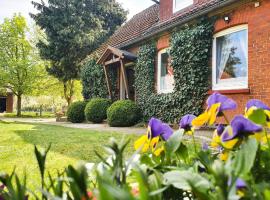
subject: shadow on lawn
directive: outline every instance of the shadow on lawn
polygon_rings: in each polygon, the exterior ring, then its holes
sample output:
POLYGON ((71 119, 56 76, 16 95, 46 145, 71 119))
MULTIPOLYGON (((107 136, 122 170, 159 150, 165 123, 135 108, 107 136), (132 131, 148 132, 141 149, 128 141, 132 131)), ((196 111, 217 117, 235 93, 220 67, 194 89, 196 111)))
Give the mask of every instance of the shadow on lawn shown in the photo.
MULTIPOLYGON (((76 129, 72 128, 68 128, 57 126, 52 125, 30 124, 34 126, 29 130, 15 130, 14 132, 26 142, 31 144, 40 146, 46 148, 50 143, 52 144, 51 151, 70 157, 80 160, 83 160, 91 162, 98 162, 99 160, 93 151, 95 150, 102 154, 104 153, 104 147, 108 142, 111 137, 116 138, 119 142, 123 137, 127 138, 121 134, 113 133, 105 133, 89 130, 76 129)), ((133 151, 131 143, 128 150, 133 151)))

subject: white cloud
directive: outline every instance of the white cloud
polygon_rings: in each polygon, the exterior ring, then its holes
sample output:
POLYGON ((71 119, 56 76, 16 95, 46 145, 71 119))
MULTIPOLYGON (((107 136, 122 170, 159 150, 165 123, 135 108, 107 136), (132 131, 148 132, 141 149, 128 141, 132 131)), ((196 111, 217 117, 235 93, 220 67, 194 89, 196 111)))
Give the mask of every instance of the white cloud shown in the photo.
POLYGON ((154 4, 153 1, 149 0, 116 0, 120 3, 121 3, 124 8, 129 11, 128 18, 129 19, 136 14, 140 12, 145 9, 154 4))

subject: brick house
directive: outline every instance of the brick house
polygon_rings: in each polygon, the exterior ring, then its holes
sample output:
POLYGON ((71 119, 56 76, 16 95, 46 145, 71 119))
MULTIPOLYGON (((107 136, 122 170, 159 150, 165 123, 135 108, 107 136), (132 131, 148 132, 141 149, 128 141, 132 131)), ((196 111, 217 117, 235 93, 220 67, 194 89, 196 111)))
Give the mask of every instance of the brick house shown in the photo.
POLYGON ((0 113, 6 112, 8 113, 12 113, 13 111, 13 93, 10 91, 8 90, 2 94, 0 92, 0 113))
POLYGON ((169 56, 166 50, 170 47, 169 39, 174 28, 183 26, 183 25, 206 15, 216 17, 215 27, 213 40, 212 57, 209 61, 212 73, 209 77, 212 81, 212 85, 209 89, 209 94, 215 91, 225 94, 235 100, 238 104, 238 109, 229 115, 243 113, 246 101, 255 98, 263 101, 270 105, 270 84, 267 79, 270 75, 270 0, 161 0, 156 4, 150 7, 135 16, 118 30, 108 41, 99 48, 97 52, 100 56, 98 62, 104 66, 107 83, 110 92, 110 85, 105 66, 114 64, 119 66, 118 84, 119 90, 119 98, 122 99, 127 97, 132 99, 136 98, 131 84, 134 74, 132 69, 140 45, 149 40, 157 40, 157 53, 155 70, 156 90, 157 93, 168 93, 173 91, 173 72, 168 68, 169 56), (233 67, 229 67, 228 63, 233 54, 236 59, 233 67))

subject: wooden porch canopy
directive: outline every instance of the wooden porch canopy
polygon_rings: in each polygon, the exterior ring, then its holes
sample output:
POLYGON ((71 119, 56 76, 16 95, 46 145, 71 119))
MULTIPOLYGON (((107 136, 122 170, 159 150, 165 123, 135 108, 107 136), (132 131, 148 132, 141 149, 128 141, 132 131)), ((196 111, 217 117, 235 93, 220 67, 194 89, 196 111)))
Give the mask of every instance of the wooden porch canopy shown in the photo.
POLYGON ((112 92, 111 81, 109 80, 108 69, 109 66, 120 64, 120 80, 122 76, 122 78, 124 85, 125 90, 128 99, 130 98, 130 94, 127 76, 125 68, 125 65, 134 62, 137 58, 137 56, 127 51, 118 49, 111 46, 108 46, 107 48, 97 62, 98 64, 103 65, 108 90, 110 98, 112 98, 112 92))

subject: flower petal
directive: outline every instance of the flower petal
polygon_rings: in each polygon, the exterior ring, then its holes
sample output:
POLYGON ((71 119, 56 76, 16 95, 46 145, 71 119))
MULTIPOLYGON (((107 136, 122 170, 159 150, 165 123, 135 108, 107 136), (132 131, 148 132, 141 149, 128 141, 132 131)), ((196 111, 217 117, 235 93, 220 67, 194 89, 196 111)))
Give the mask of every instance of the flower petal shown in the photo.
POLYGON ((217 116, 221 105, 220 103, 215 103, 217 104, 213 104, 210 108, 208 112, 209 116, 209 125, 213 125, 215 123, 216 119, 217 116))
POLYGON ((151 129, 151 137, 153 138, 159 136, 162 132, 162 124, 163 124, 161 120, 155 118, 151 118, 148 125, 151 129))
POLYGON ((179 126, 181 128, 187 130, 185 131, 189 131, 191 129, 192 123, 191 125, 192 121, 197 117, 194 115, 189 114, 184 116, 183 116, 180 121, 179 126))
POLYGON ((232 133, 227 132, 223 134, 222 141, 225 142, 233 139, 237 137, 242 137, 246 135, 253 134, 253 133, 262 131, 262 127, 252 122, 241 115, 238 115, 232 120, 231 125, 232 129, 232 133))
POLYGON ((154 152, 157 146, 159 141, 159 137, 156 137, 152 139, 150 143, 150 146, 152 150, 152 152, 154 152))
POLYGON ((256 107, 257 109, 261 109, 270 111, 270 108, 261 101, 256 99, 253 99, 248 101, 246 106, 246 110, 248 110, 253 107, 256 107))
POLYGON ((147 135, 145 135, 141 136, 138 140, 135 141, 134 146, 135 150, 137 150, 141 148, 142 148, 142 152, 147 152, 149 148, 149 144, 150 146, 149 141, 147 135))
POLYGON ((221 136, 225 129, 223 125, 221 124, 220 123, 217 127, 216 132, 217 130, 217 135, 221 136))
POLYGON ((209 114, 206 112, 203 113, 197 117, 192 121, 192 126, 197 127, 198 127, 202 126, 208 122, 209 118, 209 114))
POLYGON ((246 183, 245 182, 245 181, 239 178, 236 180, 236 188, 238 189, 242 189, 247 187, 246 183))
POLYGON ((163 145, 162 147, 161 147, 157 149, 153 152, 155 156, 160 156, 160 155, 165 149, 163 145))
POLYGON ((221 104, 219 109, 219 113, 220 112, 227 110, 236 109, 237 105, 236 102, 229 98, 225 96, 218 93, 212 93, 214 94, 210 95, 207 101, 208 108, 209 108, 214 104, 219 103, 221 104))
POLYGON ((173 133, 173 129, 167 124, 163 123, 165 124, 162 124, 162 135, 161 133, 162 138, 166 141, 170 138, 173 133))

